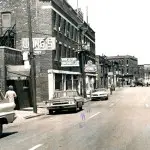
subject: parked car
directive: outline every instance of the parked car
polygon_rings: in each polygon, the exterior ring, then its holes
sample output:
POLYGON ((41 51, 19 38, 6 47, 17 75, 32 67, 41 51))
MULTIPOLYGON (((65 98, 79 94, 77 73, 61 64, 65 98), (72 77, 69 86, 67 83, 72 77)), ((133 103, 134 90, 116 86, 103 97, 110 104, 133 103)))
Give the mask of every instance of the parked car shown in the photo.
POLYGON ((131 83, 130 86, 131 87, 135 87, 136 86, 135 83, 131 83))
POLYGON ((84 101, 85 99, 81 96, 80 96, 78 92, 73 90, 69 90, 67 91, 56 91, 54 94, 54 95, 53 99, 50 100, 46 102, 47 109, 49 110, 49 114, 53 114, 54 111, 67 110, 71 110, 75 112, 77 112, 78 108, 80 110, 82 110, 82 106, 84 105, 84 101))
POLYGON ((3 129, 3 124, 8 124, 13 122, 16 118, 15 119, 15 114, 14 110, 15 106, 13 103, 0 103, 0 137, 2 135, 3 129))
POLYGON ((98 88, 100 89, 95 89, 93 93, 92 91, 91 100, 98 99, 103 99, 108 100, 109 95, 109 91, 107 89, 103 88, 98 88))

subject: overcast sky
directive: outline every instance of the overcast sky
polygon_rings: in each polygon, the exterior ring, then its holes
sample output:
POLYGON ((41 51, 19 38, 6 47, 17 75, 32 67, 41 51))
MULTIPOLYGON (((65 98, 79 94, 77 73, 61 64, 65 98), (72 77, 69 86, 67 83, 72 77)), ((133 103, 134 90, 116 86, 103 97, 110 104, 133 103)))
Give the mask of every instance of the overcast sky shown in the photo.
MULTIPOLYGON (((115 55, 133 55, 138 58, 139 62, 139 64, 144 64, 148 63, 150 64, 150 33, 150 0, 78 0, 79 1, 79 5, 82 9, 85 15, 86 15, 86 6, 88 6, 89 12, 89 22, 92 28, 95 30, 96 34, 96 54, 100 54, 101 55, 102 53, 108 56, 115 55)), ((77 0, 69 0, 68 1, 75 9, 77 5, 77 0)))

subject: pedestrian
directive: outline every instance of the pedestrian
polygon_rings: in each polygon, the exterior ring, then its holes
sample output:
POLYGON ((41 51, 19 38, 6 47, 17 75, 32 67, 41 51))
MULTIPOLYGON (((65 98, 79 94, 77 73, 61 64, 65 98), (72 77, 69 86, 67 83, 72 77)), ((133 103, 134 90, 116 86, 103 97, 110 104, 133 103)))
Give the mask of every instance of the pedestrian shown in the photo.
POLYGON ((12 104, 16 105, 15 102, 15 98, 17 97, 16 93, 13 89, 13 86, 11 85, 7 88, 10 89, 6 92, 5 96, 5 99, 8 99, 9 103, 14 103, 12 104))

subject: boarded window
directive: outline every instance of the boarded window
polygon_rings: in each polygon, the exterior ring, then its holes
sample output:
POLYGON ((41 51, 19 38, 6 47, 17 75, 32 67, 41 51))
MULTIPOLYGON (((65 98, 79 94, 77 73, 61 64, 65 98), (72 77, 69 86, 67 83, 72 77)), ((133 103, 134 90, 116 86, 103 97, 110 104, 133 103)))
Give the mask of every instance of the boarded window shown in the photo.
POLYGON ((1 12, 2 18, 2 32, 4 33, 7 29, 11 27, 11 12, 3 12, 2 14, 1 12))

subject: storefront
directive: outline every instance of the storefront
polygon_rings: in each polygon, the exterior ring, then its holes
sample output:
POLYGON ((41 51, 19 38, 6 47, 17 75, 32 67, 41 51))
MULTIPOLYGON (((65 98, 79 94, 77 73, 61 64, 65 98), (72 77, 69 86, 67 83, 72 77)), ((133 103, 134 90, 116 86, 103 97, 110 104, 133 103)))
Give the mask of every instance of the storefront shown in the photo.
POLYGON ((80 94, 81 92, 81 77, 80 72, 74 72, 68 71, 56 70, 50 69, 52 70, 48 70, 48 81, 49 95, 49 99, 53 98, 53 95, 55 91, 60 91, 73 90, 77 90, 80 94))

